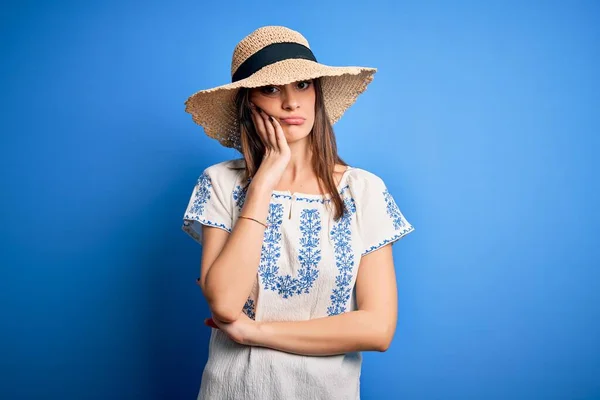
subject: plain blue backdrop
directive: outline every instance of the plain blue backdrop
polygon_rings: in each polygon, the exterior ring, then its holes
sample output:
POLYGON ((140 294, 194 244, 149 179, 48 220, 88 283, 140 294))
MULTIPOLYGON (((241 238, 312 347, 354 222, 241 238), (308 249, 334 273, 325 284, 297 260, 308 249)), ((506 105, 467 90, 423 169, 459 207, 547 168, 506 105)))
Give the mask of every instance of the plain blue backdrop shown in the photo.
POLYGON ((416 231, 394 245, 399 295, 398 327, 391 347, 386 353, 364 353, 361 393, 364 399, 600 399, 600 246, 599 241, 600 3, 594 1, 300 2, 201 2, 177 1, 3 2, 0 16, 1 150, 1 264, 0 399, 190 399, 196 396, 207 353, 209 330, 202 322, 209 312, 195 281, 199 271, 201 248, 180 229, 183 213, 200 172, 210 164, 239 156, 206 136, 184 111, 184 102, 193 92, 229 82, 232 48, 245 36, 262 25, 285 25, 304 34, 320 62, 332 65, 365 65, 379 68, 373 83, 335 126, 340 153, 349 164, 369 170, 382 177, 416 231))

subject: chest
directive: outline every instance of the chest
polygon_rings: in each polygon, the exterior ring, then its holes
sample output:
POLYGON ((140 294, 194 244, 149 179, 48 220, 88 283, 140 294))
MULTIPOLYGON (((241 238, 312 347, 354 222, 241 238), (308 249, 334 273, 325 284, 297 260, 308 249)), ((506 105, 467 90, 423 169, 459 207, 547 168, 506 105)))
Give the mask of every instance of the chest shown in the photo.
POLYGON ((275 195, 269 207, 268 222, 269 227, 265 230, 256 280, 251 296, 254 307, 253 312, 257 320, 303 320, 338 314, 354 308, 353 292, 360 260, 360 251, 362 244, 357 229, 355 208, 351 198, 345 196, 344 201, 348 212, 340 220, 334 221, 332 211, 328 203, 318 199, 279 197, 275 195))

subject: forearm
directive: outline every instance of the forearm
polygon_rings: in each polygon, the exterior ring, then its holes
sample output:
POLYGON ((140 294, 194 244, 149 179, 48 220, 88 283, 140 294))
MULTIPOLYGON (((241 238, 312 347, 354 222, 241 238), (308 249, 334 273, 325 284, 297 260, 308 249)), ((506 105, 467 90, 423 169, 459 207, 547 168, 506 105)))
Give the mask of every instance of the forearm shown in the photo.
MULTIPOLYGON (((260 260, 265 227, 257 222, 246 219, 238 219, 235 224, 226 243, 206 274, 204 285, 204 294, 211 309, 219 319, 228 322, 235 320, 241 311, 255 281, 260 260)), ((266 223, 272 191, 263 188, 250 185, 241 214, 266 223)))
POLYGON ((249 339, 251 345, 260 346, 297 354, 319 356, 341 354, 356 351, 385 351, 389 345, 395 327, 387 326, 374 312, 358 310, 332 316, 302 321, 280 322, 258 322, 255 331, 249 339))

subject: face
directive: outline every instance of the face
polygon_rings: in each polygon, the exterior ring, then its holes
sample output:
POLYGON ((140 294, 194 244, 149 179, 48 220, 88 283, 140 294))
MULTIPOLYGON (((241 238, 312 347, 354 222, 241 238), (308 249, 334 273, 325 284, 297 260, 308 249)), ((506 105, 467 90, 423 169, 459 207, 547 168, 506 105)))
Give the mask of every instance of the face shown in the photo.
POLYGON ((313 128, 315 116, 315 90, 312 80, 300 81, 284 85, 274 85, 255 88, 250 91, 250 101, 254 104, 279 121, 285 134, 288 143, 296 142, 307 138, 313 128))

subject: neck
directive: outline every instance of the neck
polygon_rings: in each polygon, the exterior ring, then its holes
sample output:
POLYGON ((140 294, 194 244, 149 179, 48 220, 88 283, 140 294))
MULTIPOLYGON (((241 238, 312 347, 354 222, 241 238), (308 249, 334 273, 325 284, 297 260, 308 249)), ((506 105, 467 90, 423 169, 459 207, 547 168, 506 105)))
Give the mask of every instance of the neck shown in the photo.
POLYGON ((290 184, 298 181, 302 181, 315 174, 314 173, 312 163, 312 152, 308 138, 304 140, 290 144, 291 158, 286 170, 283 175, 281 180, 290 184))

